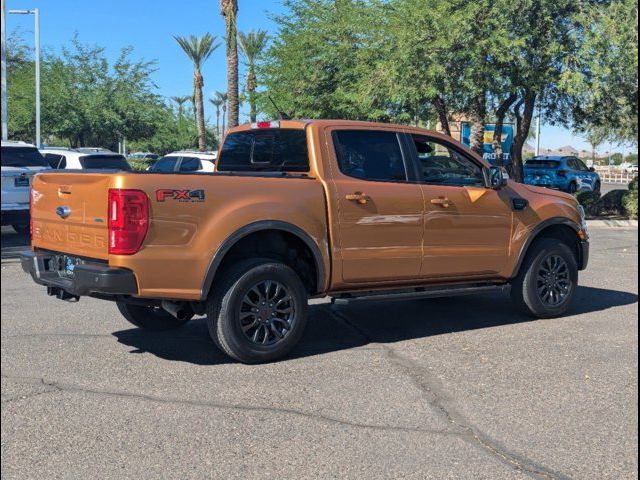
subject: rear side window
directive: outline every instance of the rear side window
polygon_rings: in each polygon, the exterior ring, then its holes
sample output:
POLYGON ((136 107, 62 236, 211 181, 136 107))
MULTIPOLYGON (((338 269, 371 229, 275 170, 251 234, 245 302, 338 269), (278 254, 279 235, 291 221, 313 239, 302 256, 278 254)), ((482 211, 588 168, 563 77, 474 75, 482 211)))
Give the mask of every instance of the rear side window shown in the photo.
POLYGON ((176 164, 179 158, 179 157, 168 156, 162 158, 155 162, 153 166, 150 169, 151 172, 162 172, 160 173, 175 172, 176 164))
POLYGON ((293 172, 309 172, 309 167, 306 134, 305 130, 269 129, 244 132, 232 133, 226 138, 218 165, 218 171, 243 171, 276 172, 282 171, 293 172))
POLYGON ((56 169, 66 169, 66 160, 65 156, 58 154, 47 153, 43 156, 51 168, 56 169))
POLYGON ((1 147, 1 166, 24 167, 48 167, 49 165, 39 151, 33 147, 1 147))
POLYGON ((193 157, 182 157, 180 168, 180 172, 192 172, 199 171, 202 167, 200 159, 193 157))
POLYGON ((132 170, 131 166, 130 166, 123 155, 88 155, 80 158, 80 163, 83 169, 114 169, 128 171, 132 170))
POLYGON ((402 182, 407 181, 407 174, 397 133, 384 131, 360 131, 340 130, 333 133, 334 142, 340 171, 344 174, 353 177, 373 181, 389 181, 402 182))
POLYGON ((554 169, 560 167, 560 162, 556 161, 546 160, 528 160, 525 165, 527 168, 531 168, 554 169))

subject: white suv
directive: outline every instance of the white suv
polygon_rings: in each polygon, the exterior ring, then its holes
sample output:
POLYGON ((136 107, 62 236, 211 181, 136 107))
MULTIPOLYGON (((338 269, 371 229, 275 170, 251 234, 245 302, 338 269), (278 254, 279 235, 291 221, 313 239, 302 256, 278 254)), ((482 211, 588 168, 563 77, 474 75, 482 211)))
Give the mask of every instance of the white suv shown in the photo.
POLYGON ((49 168, 48 164, 35 146, 24 142, 5 141, 1 143, 1 222, 3 226, 10 225, 19 233, 28 233, 29 227, 30 187, 33 176, 38 172, 49 168))
POLYGON ((113 152, 89 152, 72 149, 62 148, 47 148, 39 150, 45 159, 50 166, 55 169, 110 169, 130 171, 131 167, 124 156, 113 152))
POLYGON ((214 172, 217 158, 217 152, 181 151, 168 154, 155 162, 147 171, 158 173, 179 172, 214 172))

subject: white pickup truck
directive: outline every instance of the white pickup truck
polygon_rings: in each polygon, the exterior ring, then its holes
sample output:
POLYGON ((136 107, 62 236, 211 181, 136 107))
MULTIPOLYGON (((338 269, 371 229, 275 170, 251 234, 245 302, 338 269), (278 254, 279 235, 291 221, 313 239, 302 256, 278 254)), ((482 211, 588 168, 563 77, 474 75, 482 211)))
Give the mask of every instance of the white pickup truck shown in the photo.
POLYGON ((48 164, 35 146, 24 142, 4 141, 1 144, 1 225, 11 225, 19 233, 29 233, 29 192, 33 176, 40 171, 49 168, 48 164))

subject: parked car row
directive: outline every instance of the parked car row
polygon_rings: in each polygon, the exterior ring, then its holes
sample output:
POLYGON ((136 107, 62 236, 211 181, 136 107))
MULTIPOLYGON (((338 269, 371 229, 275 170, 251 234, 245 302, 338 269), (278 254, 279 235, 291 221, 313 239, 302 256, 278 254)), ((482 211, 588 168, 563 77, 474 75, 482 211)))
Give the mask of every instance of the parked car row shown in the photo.
MULTIPOLYGON (((35 145, 19 141, 2 141, 2 191, 1 222, 3 226, 10 225, 19 233, 25 234, 29 232, 29 193, 33 175, 41 171, 50 169, 124 171, 132 171, 131 166, 124 155, 115 153, 107 149, 95 147, 85 147, 76 149, 61 147, 49 147, 38 150, 35 145)), ((141 158, 155 162, 147 169, 156 173, 169 172, 214 172, 217 152, 179 151, 160 158, 156 155, 145 153, 141 158)))

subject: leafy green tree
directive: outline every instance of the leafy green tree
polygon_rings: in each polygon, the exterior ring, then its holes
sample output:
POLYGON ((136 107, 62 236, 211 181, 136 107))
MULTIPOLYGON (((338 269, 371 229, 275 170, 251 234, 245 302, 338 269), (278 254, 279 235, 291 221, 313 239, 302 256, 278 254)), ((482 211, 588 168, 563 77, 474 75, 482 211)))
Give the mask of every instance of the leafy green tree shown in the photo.
POLYGON ((192 61, 194 69, 194 78, 193 82, 194 88, 194 103, 196 115, 196 119, 199 135, 199 150, 204 151, 207 149, 206 138, 205 117, 203 95, 202 89, 204 85, 204 80, 202 74, 202 66, 204 63, 219 46, 219 44, 215 44, 216 37, 208 33, 201 37, 191 36, 189 38, 178 36, 174 37, 188 58, 192 61))
POLYGON ((268 40, 267 32, 262 30, 254 31, 253 30, 247 33, 239 32, 238 38, 241 49, 247 65, 246 91, 250 107, 250 121, 255 122, 257 118, 257 108, 256 103, 258 83, 256 68, 257 63, 260 59, 266 47, 268 40))

